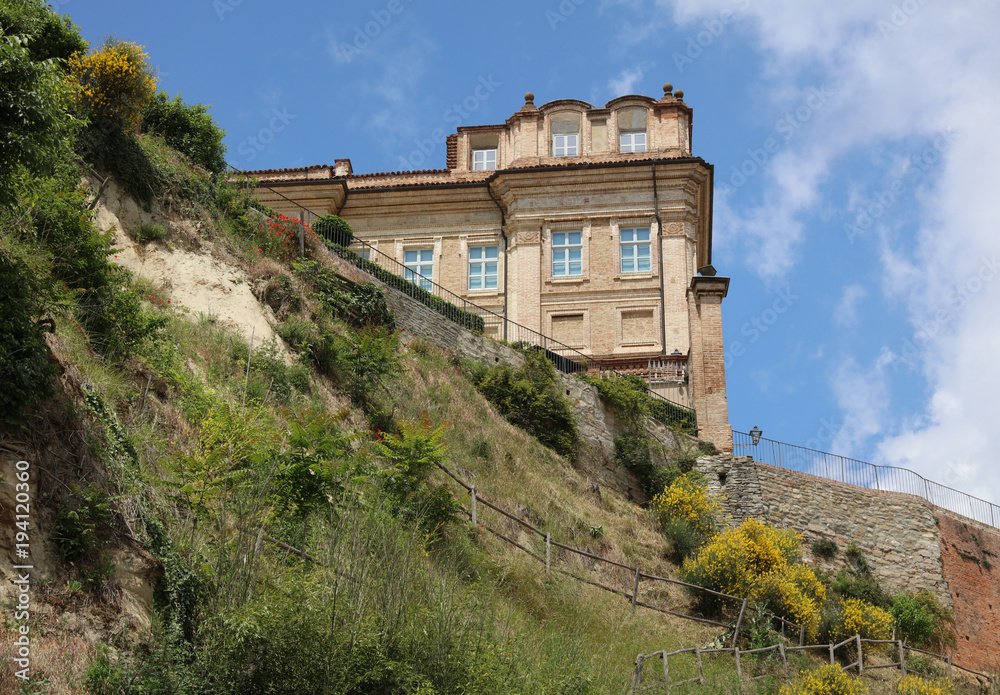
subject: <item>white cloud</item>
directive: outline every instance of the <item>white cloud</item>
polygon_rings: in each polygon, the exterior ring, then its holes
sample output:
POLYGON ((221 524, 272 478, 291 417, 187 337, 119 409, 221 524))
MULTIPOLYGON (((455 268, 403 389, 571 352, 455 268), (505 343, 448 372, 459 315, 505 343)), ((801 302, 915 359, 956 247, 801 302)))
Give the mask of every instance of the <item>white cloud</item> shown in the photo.
MULTIPOLYGON (((1000 325, 995 308, 1000 302, 1000 281, 978 277, 1000 251, 1000 196, 989 195, 987 187, 1000 180, 1000 141, 995 132, 1000 119, 1000 45, 994 31, 1000 23, 1000 5, 969 0, 953 2, 878 3, 856 0, 833 3, 805 3, 791 0, 657 0, 678 22, 697 23, 713 19, 724 9, 738 9, 736 27, 765 57, 758 107, 780 114, 790 106, 789 83, 801 92, 819 79, 837 93, 767 166, 760 202, 746 209, 736 195, 723 196, 725 219, 764 249, 754 266, 767 279, 803 262, 800 247, 812 231, 801 226, 802 215, 816 211, 830 171, 867 160, 874 148, 933 147, 934 139, 951 128, 955 140, 939 150, 932 168, 907 191, 920 207, 908 212, 919 221, 901 226, 882 222, 875 231, 884 274, 883 295, 906 308, 914 329, 912 358, 927 381, 929 396, 917 421, 903 423, 893 413, 880 385, 864 385, 839 372, 834 387, 849 422, 836 442, 849 449, 865 437, 883 438, 880 450, 885 462, 908 466, 931 478, 946 476, 954 485, 1000 501, 1000 469, 993 462, 1000 447, 1000 427, 995 426, 996 394, 1000 393, 1000 325), (900 432, 894 436, 858 418, 849 423, 860 401, 867 421, 900 432), (915 341, 929 321, 938 324, 934 334, 915 341)), ((905 170, 909 163, 882 163, 889 176, 905 170)), ((876 366, 864 373, 870 377, 885 373, 876 366)), ((850 193, 848 181, 837 192, 850 193)), ((852 200, 867 193, 854 189, 852 200)))
POLYGON ((836 324, 842 327, 850 327, 855 325, 858 319, 857 314, 859 302, 867 296, 867 291, 861 286, 857 284, 853 284, 844 288, 841 299, 836 308, 833 315, 833 319, 836 324))
POLYGON ((632 68, 625 69, 617 76, 608 81, 608 90, 613 98, 630 94, 633 94, 636 83, 641 80, 649 66, 645 62, 632 68))

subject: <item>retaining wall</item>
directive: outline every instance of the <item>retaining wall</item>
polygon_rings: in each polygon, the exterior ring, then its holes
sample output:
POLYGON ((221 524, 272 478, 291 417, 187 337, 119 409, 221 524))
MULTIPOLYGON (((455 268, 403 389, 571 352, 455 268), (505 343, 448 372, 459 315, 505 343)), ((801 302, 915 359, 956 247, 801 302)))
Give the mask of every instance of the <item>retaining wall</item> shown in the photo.
POLYGON ((751 515, 783 528, 791 528, 803 534, 803 557, 817 568, 835 571, 846 567, 848 562, 843 552, 850 543, 858 544, 882 585, 892 593, 927 589, 954 611, 956 644, 953 655, 957 663, 973 669, 1000 671, 1000 531, 934 506, 921 498, 906 494, 872 490, 755 462, 751 458, 722 455, 699 458, 695 468, 706 476, 710 491, 721 495, 724 508, 736 524, 751 515), (830 561, 813 555, 811 542, 827 538, 836 542, 839 552, 830 561))

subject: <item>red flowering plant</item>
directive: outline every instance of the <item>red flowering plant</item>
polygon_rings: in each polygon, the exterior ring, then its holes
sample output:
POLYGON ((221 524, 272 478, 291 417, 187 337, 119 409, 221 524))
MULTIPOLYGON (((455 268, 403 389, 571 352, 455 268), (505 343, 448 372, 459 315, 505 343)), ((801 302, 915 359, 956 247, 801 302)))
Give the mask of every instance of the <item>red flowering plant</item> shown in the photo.
POLYGON ((298 219, 290 218, 282 213, 260 221, 251 237, 248 252, 251 258, 267 255, 286 262, 299 258, 301 254, 300 237, 304 244, 306 257, 313 257, 322 243, 311 226, 298 219))

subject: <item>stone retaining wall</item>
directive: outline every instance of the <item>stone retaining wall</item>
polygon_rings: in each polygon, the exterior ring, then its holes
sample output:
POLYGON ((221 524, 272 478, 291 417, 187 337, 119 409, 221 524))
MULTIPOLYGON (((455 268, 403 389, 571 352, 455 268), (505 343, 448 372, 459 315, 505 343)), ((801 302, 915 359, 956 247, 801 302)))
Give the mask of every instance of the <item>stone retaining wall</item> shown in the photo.
POLYGON ((722 504, 734 525, 748 517, 756 517, 782 528, 792 528, 803 535, 803 557, 819 569, 837 571, 848 566, 844 551, 851 542, 859 546, 882 585, 892 593, 929 590, 954 611, 956 644, 953 654, 956 663, 969 668, 995 672, 1000 670, 1000 531, 934 506, 921 498, 906 494, 872 490, 755 462, 749 457, 718 456, 698 458, 695 468, 706 477, 710 491, 721 496, 722 504), (822 538, 835 541, 839 553, 828 561, 812 554, 811 543, 822 538))

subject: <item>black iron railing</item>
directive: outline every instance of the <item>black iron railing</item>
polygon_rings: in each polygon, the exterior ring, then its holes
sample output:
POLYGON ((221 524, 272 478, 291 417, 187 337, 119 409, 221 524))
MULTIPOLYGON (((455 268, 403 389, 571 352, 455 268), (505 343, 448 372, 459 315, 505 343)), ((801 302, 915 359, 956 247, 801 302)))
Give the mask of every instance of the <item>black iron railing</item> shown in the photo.
POLYGON ((893 466, 878 465, 851 458, 763 438, 755 445, 750 434, 733 430, 734 455, 749 455, 759 462, 869 489, 910 494, 926 500, 932 504, 994 527, 1000 523, 1000 506, 988 501, 927 479, 912 470, 893 466))

